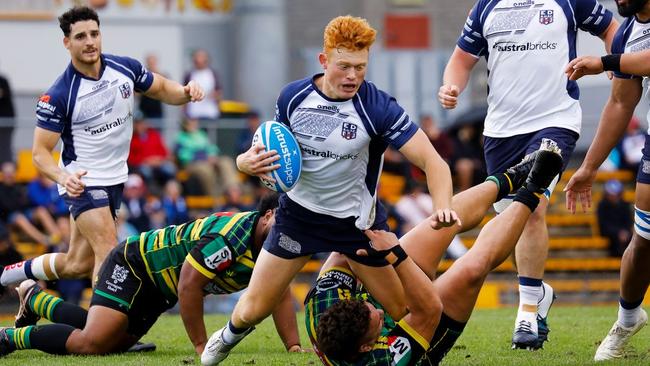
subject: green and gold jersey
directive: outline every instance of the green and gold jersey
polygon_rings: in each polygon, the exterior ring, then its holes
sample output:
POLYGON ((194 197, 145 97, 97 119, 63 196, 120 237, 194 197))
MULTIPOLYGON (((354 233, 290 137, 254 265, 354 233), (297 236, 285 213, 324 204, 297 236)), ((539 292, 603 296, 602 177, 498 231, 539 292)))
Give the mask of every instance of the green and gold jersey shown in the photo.
POLYGON ((176 302, 178 297, 177 288, 182 265, 187 260, 193 267, 211 280, 204 290, 208 293, 217 294, 224 294, 236 292, 248 286, 257 253, 253 253, 253 237, 256 224, 259 218, 258 212, 227 213, 215 213, 215 214, 180 225, 175 225, 142 233, 128 238, 126 244, 130 253, 135 254, 142 262, 143 271, 167 299, 176 302))

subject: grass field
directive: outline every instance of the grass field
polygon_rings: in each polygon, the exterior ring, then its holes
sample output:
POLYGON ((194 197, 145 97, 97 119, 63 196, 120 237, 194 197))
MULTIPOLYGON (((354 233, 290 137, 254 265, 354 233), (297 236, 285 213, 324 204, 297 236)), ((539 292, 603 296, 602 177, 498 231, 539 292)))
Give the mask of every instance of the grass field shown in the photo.
MULTIPOLYGON (((514 309, 486 310, 476 311, 462 336, 444 361, 443 365, 584 365, 595 364, 592 360, 597 345, 609 329, 616 316, 616 307, 557 307, 552 309, 550 320, 550 341, 544 350, 534 352, 510 350, 511 327, 514 321, 514 309)), ((143 340, 157 343, 158 350, 152 353, 96 357, 51 356, 35 351, 18 351, 0 360, 0 365, 40 366, 59 365, 156 365, 182 365, 199 364, 199 358, 195 357, 179 316, 163 316, 143 340)), ((271 321, 267 320, 238 346, 223 365, 280 365, 284 366, 319 365, 319 361, 314 354, 285 354, 271 321)), ((650 328, 643 330, 634 337, 626 358, 615 362, 599 363, 599 365, 650 365, 650 328)), ((216 330, 226 322, 226 316, 209 316, 206 321, 210 331, 216 330)), ((308 344, 303 329, 302 316, 299 323, 304 346, 308 344)))

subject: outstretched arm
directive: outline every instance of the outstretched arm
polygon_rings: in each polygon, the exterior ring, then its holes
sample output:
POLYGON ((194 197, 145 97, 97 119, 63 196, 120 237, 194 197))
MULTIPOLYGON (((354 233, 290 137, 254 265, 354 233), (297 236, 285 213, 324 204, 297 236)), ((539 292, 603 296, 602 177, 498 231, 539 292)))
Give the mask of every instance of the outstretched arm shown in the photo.
POLYGON ((460 223, 457 215, 451 208, 451 203, 453 191, 450 169, 446 162, 442 159, 430 142, 422 130, 420 129, 402 146, 399 151, 404 154, 409 161, 424 171, 426 175, 427 185, 432 198, 435 211, 431 218, 431 226, 436 229, 449 226, 460 223))
POLYGON ((285 292, 281 301, 273 312, 272 315, 277 332, 282 340, 286 350, 289 352, 302 352, 303 350, 301 346, 295 313, 292 296, 290 291, 288 288, 285 292))
POLYGON ((159 100, 167 104, 178 105, 187 104, 185 103, 200 101, 204 98, 204 92, 199 84, 192 80, 191 80, 184 86, 176 82, 166 78, 160 74, 154 73, 154 81, 148 90, 143 94, 151 98, 159 100))
POLYGON ((621 138, 631 118, 635 108, 641 97, 642 87, 640 79, 625 79, 615 78, 612 83, 612 89, 610 97, 603 110, 595 137, 581 166, 571 178, 565 188, 566 193, 567 209, 574 213, 576 208, 576 200, 580 200, 584 212, 591 204, 591 186, 598 169, 611 150, 621 138))

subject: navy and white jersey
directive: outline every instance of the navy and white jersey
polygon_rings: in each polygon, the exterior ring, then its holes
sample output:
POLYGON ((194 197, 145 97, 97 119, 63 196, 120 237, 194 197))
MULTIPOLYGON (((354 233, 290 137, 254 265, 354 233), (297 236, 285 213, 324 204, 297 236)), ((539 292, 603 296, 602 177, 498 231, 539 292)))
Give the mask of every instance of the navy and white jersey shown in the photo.
POLYGON ((398 149, 402 146, 417 132, 418 128, 395 99, 365 80, 353 98, 344 100, 334 100, 324 95, 312 81, 321 75, 317 75, 290 83, 282 91, 277 102, 275 119, 289 127, 300 144, 302 155, 302 170, 300 179, 294 188, 287 193, 290 199, 311 211, 339 218, 356 217, 355 226, 360 229, 368 229, 375 221, 376 194, 377 185, 383 162, 383 153, 389 144, 398 149))
POLYGON ((498 138, 534 132, 549 127, 562 127, 579 133, 581 125, 581 109, 579 103, 579 90, 576 81, 569 81, 563 70, 569 61, 576 57, 576 38, 578 28, 600 36, 611 23, 612 13, 595 0, 479 0, 470 13, 457 44, 459 48, 477 57, 486 56, 488 69, 488 113, 485 123, 484 135, 498 138))
MULTIPOLYGON (((134 91, 143 92, 149 89, 153 81, 153 74, 143 67, 140 62, 131 58, 102 54, 100 75, 98 80, 91 79, 78 72, 71 63, 65 71, 38 101, 36 113, 38 127, 61 134, 63 145, 59 166, 71 174, 81 169, 89 171, 82 179, 88 186, 109 186, 126 182, 128 173, 127 162, 133 129, 134 91)), ((65 187, 59 186, 59 193, 65 193, 65 187)))
MULTIPOLYGON (((615 35, 612 45, 612 54, 619 54, 636 52, 648 49, 650 49, 650 23, 643 23, 636 20, 634 16, 625 19, 615 35)), ((614 72, 615 77, 627 79, 640 78, 639 76, 635 76, 618 72, 614 72)), ((647 115, 647 118, 650 122, 650 110, 647 115)), ((650 94, 646 93, 646 97, 650 100, 650 94)), ((650 133, 650 127, 647 132, 650 133)))

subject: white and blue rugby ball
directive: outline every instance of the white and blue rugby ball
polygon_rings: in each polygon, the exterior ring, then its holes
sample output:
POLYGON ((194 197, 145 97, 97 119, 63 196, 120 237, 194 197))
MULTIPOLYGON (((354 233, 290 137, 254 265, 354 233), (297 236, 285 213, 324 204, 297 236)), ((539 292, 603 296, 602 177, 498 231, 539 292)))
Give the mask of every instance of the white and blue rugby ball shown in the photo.
POLYGON ((300 176, 302 163, 300 147, 297 141, 291 132, 284 124, 274 121, 266 121, 260 125, 253 136, 252 145, 255 145, 259 140, 265 147, 265 151, 275 150, 281 158, 274 163, 281 167, 269 173, 277 181, 273 183, 263 180, 261 180, 264 185, 270 189, 279 192, 286 192, 292 189, 298 181, 300 176))

